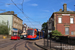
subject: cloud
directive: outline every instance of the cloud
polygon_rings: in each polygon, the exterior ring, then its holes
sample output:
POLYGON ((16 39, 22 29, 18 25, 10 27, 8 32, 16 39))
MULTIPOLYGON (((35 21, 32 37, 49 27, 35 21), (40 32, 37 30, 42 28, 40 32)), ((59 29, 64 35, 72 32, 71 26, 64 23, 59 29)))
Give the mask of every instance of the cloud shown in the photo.
POLYGON ((74 11, 69 8, 66 9, 69 11, 74 11))
POLYGON ((38 4, 28 4, 31 6, 38 6, 38 4))
POLYGON ((43 10, 43 11, 47 12, 51 12, 48 10, 43 10))

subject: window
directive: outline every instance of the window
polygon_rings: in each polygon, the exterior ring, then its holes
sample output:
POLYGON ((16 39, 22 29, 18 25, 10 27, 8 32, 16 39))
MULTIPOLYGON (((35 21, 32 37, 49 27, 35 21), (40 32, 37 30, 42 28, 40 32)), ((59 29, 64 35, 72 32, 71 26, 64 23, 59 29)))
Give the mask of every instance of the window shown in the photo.
POLYGON ((69 35, 69 27, 65 27, 65 34, 68 35, 69 35))
POLYGON ((60 16, 58 19, 58 23, 62 23, 62 18, 60 16))
POLYGON ((73 18, 70 18, 70 23, 73 24, 73 18))
POLYGON ((73 35, 73 31, 71 31, 71 35, 73 35))

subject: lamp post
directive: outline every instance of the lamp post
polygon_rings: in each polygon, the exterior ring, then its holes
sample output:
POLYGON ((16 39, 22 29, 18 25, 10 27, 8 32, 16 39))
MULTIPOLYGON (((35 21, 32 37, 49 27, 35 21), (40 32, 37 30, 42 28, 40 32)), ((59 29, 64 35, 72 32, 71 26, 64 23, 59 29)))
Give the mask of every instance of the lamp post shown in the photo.
POLYGON ((48 23, 46 27, 47 31, 46 30, 47 33, 47 48, 49 46, 48 41, 48 23))
MULTIPOLYGON (((51 30, 53 30, 52 24, 54 20, 55 19, 51 18, 51 22, 48 23, 51 24, 51 30)), ((52 35, 50 33, 50 50, 51 48, 51 37, 52 35)))
POLYGON ((45 37, 46 31, 46 27, 45 25, 44 32, 44 48, 45 46, 45 37))

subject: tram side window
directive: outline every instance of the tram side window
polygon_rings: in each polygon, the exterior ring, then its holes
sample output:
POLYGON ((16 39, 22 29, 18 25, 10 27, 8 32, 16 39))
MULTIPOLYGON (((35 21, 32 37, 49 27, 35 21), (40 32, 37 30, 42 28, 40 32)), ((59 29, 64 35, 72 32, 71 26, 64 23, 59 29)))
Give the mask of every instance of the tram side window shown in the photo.
POLYGON ((40 31, 40 35, 41 37, 41 33, 40 31))
POLYGON ((37 32, 37 35, 39 35, 39 32, 37 32))

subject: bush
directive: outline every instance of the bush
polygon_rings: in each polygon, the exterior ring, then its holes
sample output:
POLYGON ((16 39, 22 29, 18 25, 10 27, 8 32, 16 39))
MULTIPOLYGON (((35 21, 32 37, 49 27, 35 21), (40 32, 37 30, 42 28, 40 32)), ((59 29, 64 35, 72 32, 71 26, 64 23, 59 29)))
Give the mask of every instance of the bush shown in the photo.
POLYGON ((52 38, 57 38, 57 39, 59 38, 55 36, 61 36, 62 35, 60 31, 59 33, 58 30, 54 30, 53 32, 52 30, 52 38))

